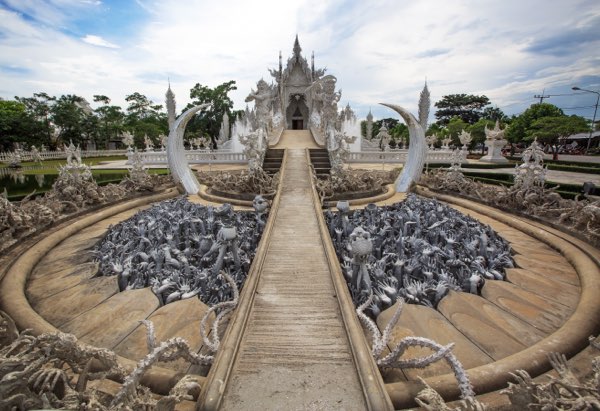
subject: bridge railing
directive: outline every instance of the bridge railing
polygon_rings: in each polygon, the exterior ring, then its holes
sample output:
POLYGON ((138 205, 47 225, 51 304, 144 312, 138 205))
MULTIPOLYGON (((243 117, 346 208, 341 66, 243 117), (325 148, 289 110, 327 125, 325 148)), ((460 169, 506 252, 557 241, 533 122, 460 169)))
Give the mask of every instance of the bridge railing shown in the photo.
MULTIPOLYGON (((351 163, 379 163, 383 162, 390 163, 405 163, 407 160, 408 150, 391 150, 387 151, 372 151, 354 152, 350 153, 347 161, 351 163)), ((453 151, 449 150, 429 150, 425 161, 428 163, 452 163, 453 159, 453 151)), ((466 151, 463 160, 461 161, 466 162, 466 151)))

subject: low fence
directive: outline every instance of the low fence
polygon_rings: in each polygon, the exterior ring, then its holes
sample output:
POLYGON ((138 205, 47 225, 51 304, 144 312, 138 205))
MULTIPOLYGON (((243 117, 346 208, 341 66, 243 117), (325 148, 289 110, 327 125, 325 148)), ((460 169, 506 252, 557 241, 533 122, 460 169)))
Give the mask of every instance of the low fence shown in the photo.
MULTIPOLYGON (((245 153, 236 153, 229 150, 184 150, 188 163, 193 164, 222 163, 247 163, 245 153)), ((391 163, 406 163, 408 150, 373 151, 351 152, 347 161, 357 163, 378 163, 382 162, 391 163)), ((127 164, 131 164, 132 151, 122 150, 87 150, 81 152, 82 158, 116 156, 128 156, 127 164)), ((139 151, 144 164, 153 165, 168 164, 166 151, 139 151)), ((427 155, 426 162, 431 163, 451 163, 454 158, 452 150, 429 150, 427 155)), ((42 160, 61 159, 66 159, 67 155, 64 151, 44 151, 39 153, 42 160)), ((33 161, 33 154, 29 151, 20 151, 21 161, 33 161)), ((12 153, 0 152, 0 162, 9 163, 12 153)), ((462 162, 466 162, 466 150, 463 155, 462 162)))
MULTIPOLYGON (((391 150, 387 151, 372 151, 354 152, 350 153, 347 161, 353 163, 397 163, 401 164, 407 161, 408 150, 391 150)), ((452 163, 456 158, 454 152, 451 150, 428 150, 425 162, 428 163, 452 163)), ((466 159, 467 151, 461 151, 461 162, 467 162, 466 159)))
MULTIPOLYGON (((185 150, 185 155, 188 163, 193 164, 222 163, 245 163, 248 162, 244 153, 235 153, 230 151, 210 150, 185 150)), ((151 151, 146 151, 138 153, 141 157, 144 164, 151 165, 163 164, 167 165, 168 161, 166 151, 161 151, 157 152, 151 151)), ((132 152, 127 153, 128 159, 127 164, 131 164, 132 152)))
MULTIPOLYGON (((86 150, 81 152, 82 158, 114 156, 123 156, 127 154, 127 150, 86 150)), ((63 151, 40 151, 39 156, 42 160, 63 159, 67 159, 67 153, 63 151)), ((35 161, 33 152, 22 150, 19 153, 21 161, 35 161)), ((0 162, 6 163, 10 162, 14 153, 8 152, 0 152, 0 162)))

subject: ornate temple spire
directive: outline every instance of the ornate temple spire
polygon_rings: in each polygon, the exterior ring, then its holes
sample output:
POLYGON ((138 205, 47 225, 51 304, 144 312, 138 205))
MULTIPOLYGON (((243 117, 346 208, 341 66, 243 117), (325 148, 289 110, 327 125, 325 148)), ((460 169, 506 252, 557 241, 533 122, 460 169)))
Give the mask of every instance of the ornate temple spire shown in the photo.
POLYGON ((168 89, 165 96, 166 96, 166 103, 168 118, 168 122, 169 128, 170 130, 175 121, 176 117, 176 107, 175 96, 170 86, 170 81, 169 79, 168 89))
POLYGON ((280 77, 278 78, 281 78, 282 70, 282 53, 280 49, 279 54, 279 73, 280 77))
POLYGON ((427 85, 426 80, 424 87, 420 94, 418 113, 419 122, 424 131, 428 130, 427 129, 430 107, 430 94, 427 85))
POLYGON ((293 49, 294 56, 297 61, 300 59, 300 55, 302 50, 299 43, 298 36, 297 34, 296 36, 293 49))

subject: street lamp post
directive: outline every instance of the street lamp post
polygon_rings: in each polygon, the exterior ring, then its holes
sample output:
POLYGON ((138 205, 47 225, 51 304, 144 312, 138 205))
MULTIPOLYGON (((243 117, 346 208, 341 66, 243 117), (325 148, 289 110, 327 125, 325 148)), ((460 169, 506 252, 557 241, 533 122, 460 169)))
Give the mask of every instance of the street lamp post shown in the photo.
POLYGON ((578 91, 582 91, 596 94, 597 95, 597 99, 594 112, 589 134, 587 146, 585 153, 587 155, 590 148, 590 146, 594 129, 594 126, 598 107, 600 100, 600 92, 591 90, 583 89, 580 88, 576 86, 571 88, 573 89, 572 90, 578 91))

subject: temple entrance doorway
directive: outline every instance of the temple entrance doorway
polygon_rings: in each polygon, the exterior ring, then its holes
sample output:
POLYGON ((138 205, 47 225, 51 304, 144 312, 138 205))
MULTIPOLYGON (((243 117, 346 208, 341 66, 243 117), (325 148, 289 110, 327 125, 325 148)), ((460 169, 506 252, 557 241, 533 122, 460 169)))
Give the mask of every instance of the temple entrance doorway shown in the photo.
POLYGON ((297 130, 301 130, 306 129, 309 111, 304 100, 304 95, 299 94, 291 96, 290 102, 286 111, 286 117, 287 129, 297 130))
POLYGON ((300 130, 304 129, 303 122, 303 120, 301 119, 292 119, 292 129, 295 130, 300 130))

